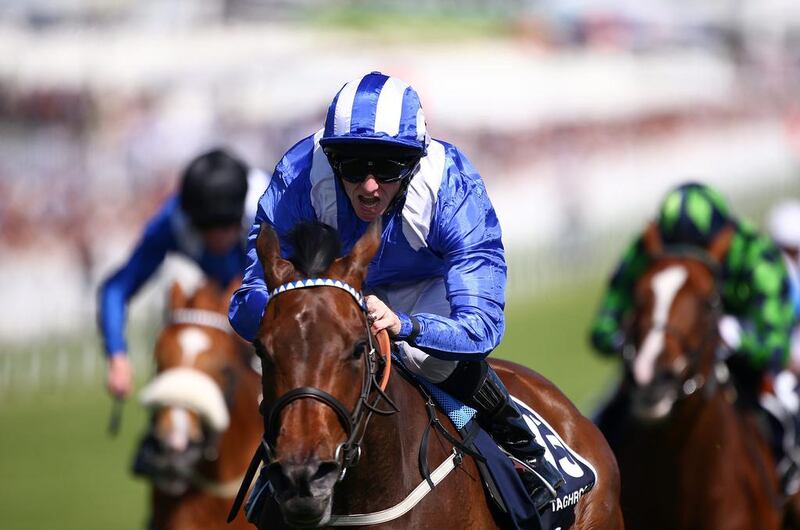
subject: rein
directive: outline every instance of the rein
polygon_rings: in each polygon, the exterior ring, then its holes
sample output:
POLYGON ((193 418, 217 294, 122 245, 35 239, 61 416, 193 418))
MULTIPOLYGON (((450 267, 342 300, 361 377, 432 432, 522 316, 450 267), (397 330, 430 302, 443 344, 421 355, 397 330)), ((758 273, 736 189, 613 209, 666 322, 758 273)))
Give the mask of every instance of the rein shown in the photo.
MULTIPOLYGON (((265 438, 268 452, 273 453, 280 422, 280 415, 283 409, 292 402, 301 399, 313 399, 333 408, 348 438, 336 448, 335 458, 340 461, 342 469, 337 481, 342 481, 348 468, 357 464, 361 454, 361 442, 365 433, 367 423, 373 413, 386 416, 398 412, 397 408, 384 391, 385 387, 384 382, 388 384, 388 360, 382 383, 377 382, 378 362, 372 333, 370 331, 366 305, 363 295, 351 286, 339 280, 319 278, 290 282, 272 290, 270 300, 283 293, 298 289, 316 287, 331 287, 340 289, 346 292, 356 301, 363 315, 368 347, 367 355, 361 355, 365 363, 360 396, 355 408, 351 413, 335 396, 315 387, 301 387, 289 391, 275 401, 268 411, 260 409, 267 421, 267 430, 265 438), (377 404, 382 398, 390 405, 391 410, 382 410, 377 408, 377 404), (374 389, 379 393, 374 402, 369 403, 369 397, 374 389)), ((387 358, 391 355, 387 348, 382 354, 387 358)))
POLYGON ((357 464, 362 453, 361 444, 366 431, 366 427, 373 413, 384 416, 391 415, 399 411, 397 407, 384 391, 389 380, 391 363, 390 343, 386 331, 380 333, 377 339, 385 364, 382 380, 378 382, 379 361, 372 333, 370 332, 366 304, 362 293, 343 281, 326 278, 318 278, 286 283, 272 290, 268 303, 280 294, 297 289, 317 287, 330 287, 340 289, 348 293, 357 303, 362 314, 367 337, 368 350, 364 356, 364 369, 360 396, 355 408, 352 412, 338 399, 327 392, 315 387, 300 387, 289 391, 280 397, 266 411, 264 400, 258 408, 266 420, 266 430, 264 440, 257 450, 246 473, 228 518, 229 522, 233 520, 239 508, 261 462, 271 460, 280 423, 280 415, 284 408, 293 402, 302 399, 314 399, 333 409, 346 433, 347 439, 336 447, 335 458, 340 464, 341 470, 336 482, 343 480, 347 470, 357 464), (391 406, 389 410, 380 409, 377 405, 382 398, 391 406), (369 398, 374 390, 378 394, 374 401, 370 403, 369 398))

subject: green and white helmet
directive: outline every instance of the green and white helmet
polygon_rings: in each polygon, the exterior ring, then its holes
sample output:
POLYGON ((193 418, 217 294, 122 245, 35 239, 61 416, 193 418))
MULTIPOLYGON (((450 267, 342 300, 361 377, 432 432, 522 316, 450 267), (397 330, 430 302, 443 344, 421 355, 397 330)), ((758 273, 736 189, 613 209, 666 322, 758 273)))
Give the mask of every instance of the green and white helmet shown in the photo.
POLYGON ((723 197, 714 189, 701 183, 689 182, 681 185, 669 192, 661 204, 657 222, 664 242, 668 244, 685 244, 701 246, 707 246, 731 219, 728 207, 723 197))

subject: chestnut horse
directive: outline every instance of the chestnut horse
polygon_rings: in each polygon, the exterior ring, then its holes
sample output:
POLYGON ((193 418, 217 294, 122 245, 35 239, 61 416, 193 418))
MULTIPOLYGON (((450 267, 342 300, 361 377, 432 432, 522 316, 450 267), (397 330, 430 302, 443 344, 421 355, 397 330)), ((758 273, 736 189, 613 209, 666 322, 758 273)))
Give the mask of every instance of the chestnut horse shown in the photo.
MULTIPOLYGON (((273 494, 254 517, 260 529, 362 525, 378 528, 488 529, 500 527, 486 499, 477 466, 471 457, 467 457, 416 505, 393 518, 370 522, 344 522, 348 515, 381 512, 399 504, 422 482, 417 456, 429 419, 421 393, 404 378, 397 375, 390 378, 384 395, 378 388, 373 344, 376 340, 369 331, 360 293, 369 264, 381 244, 380 223, 373 223, 346 257, 311 255, 312 268, 295 258, 291 262, 281 258, 277 235, 266 225, 262 227, 256 246, 268 289, 278 291, 269 299, 255 343, 264 365, 263 387, 267 424, 266 438, 268 475, 273 494), (313 288, 287 288, 286 284, 309 277, 331 279, 313 288)), ((492 363, 512 393, 530 404, 597 470, 598 484, 577 503, 575 529, 623 529, 619 500, 619 480, 613 454, 600 433, 555 386, 533 371, 509 362, 499 361, 492 363)), ((453 445, 439 433, 430 438, 427 455, 432 470, 453 455, 453 445)), ((449 422, 443 421, 450 436, 458 436, 449 422)), ((295 256, 308 255, 296 246, 295 256)))
MULTIPOLYGON (((155 349, 157 375, 141 394, 141 402, 152 410, 152 424, 139 449, 134 469, 136 473, 150 478, 153 484, 151 500, 152 514, 149 529, 184 530, 226 528, 225 518, 248 464, 248 452, 256 450, 261 437, 262 423, 257 412, 260 393, 259 375, 252 367, 252 349, 234 334, 227 321, 227 309, 231 294, 240 282, 236 280, 225 290, 213 283, 205 283, 188 299, 178 284, 173 284, 169 303, 170 321, 160 334, 155 349)), ((232 528, 250 527, 241 516, 232 528)))
POLYGON ((716 277, 717 265, 727 250, 733 232, 726 230, 712 243, 708 254, 688 250, 665 253, 658 233, 651 227, 645 234, 645 245, 651 261, 646 271, 635 284, 631 345, 626 351, 626 376, 611 404, 600 416, 599 425, 608 438, 617 457, 622 481, 622 506, 627 528, 635 530, 776 530, 781 527, 779 484, 769 447, 757 424, 753 410, 737 407, 727 368, 717 357, 720 340, 718 325, 722 310, 716 277))

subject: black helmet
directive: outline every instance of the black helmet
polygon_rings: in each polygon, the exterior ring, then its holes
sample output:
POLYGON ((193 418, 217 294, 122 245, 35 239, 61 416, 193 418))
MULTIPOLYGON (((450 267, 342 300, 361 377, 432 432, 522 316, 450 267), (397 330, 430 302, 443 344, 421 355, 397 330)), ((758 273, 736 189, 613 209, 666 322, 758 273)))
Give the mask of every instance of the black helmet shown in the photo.
POLYGON ((180 201, 181 207, 195 227, 202 229, 217 227, 241 223, 247 191, 247 177, 248 169, 245 164, 224 150, 216 149, 198 156, 190 163, 183 173, 180 192, 180 201))
POLYGON ((669 244, 685 244, 701 246, 707 246, 727 223, 731 221, 731 215, 724 199, 715 189, 707 185, 695 182, 688 182, 679 186, 667 194, 660 207, 658 218, 658 227, 665 242, 669 244))

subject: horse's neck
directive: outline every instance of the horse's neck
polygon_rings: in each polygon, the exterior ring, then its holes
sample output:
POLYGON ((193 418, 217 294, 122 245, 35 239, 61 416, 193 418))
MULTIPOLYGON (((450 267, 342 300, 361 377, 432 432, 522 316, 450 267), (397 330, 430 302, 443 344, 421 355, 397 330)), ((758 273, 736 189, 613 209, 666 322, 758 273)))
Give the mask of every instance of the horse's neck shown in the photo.
MULTIPOLYGON (((417 390, 401 376, 395 374, 386 392, 397 406, 400 411, 390 416, 372 415, 362 443, 363 455, 358 465, 348 470, 345 480, 337 487, 334 508, 335 513, 360 513, 381 510, 400 502, 422 479, 417 468, 417 459, 423 432, 428 422, 422 400, 417 390)), ((381 408, 389 408, 385 402, 380 402, 381 408)), ((431 462, 432 466, 438 465, 437 461, 431 462)), ((430 444, 436 443, 433 436, 430 444)))

